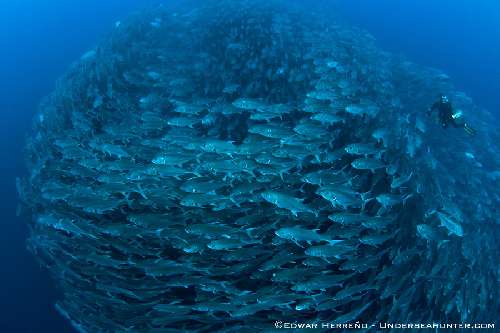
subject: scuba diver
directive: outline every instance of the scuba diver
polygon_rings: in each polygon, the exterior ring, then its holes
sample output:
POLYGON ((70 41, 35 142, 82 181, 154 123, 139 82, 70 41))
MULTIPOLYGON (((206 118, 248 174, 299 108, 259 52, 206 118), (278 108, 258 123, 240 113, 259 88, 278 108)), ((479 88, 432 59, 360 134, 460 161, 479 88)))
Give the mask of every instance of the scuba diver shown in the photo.
POLYGON ((447 128, 450 124, 457 128, 462 127, 468 135, 476 135, 476 130, 471 127, 463 121, 462 112, 454 113, 452 105, 449 99, 446 95, 441 94, 438 101, 433 104, 431 108, 426 113, 430 116, 433 112, 437 110, 440 124, 443 128, 447 128))

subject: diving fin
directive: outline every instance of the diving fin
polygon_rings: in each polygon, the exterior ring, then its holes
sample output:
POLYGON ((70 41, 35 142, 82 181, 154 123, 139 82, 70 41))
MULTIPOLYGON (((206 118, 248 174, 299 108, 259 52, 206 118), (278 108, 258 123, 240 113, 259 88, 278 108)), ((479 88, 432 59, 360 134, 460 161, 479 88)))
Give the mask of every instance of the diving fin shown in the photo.
POLYGON ((464 124, 464 129, 467 134, 473 136, 475 135, 477 131, 471 127, 467 124, 464 124))

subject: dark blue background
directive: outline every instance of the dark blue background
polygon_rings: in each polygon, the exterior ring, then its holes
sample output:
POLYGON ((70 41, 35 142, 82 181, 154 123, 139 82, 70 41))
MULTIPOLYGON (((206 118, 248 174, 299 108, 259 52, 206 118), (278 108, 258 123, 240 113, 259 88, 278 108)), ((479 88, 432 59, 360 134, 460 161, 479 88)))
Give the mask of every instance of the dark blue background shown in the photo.
POLYGON ((22 152, 25 136, 31 125, 31 119, 41 98, 50 93, 54 86, 55 81, 71 63, 92 47, 112 29, 114 22, 124 17, 133 10, 140 8, 149 2, 142 0, 7 0, 0 0, 0 133, 1 137, 0 158, 0 211, 2 215, 0 237, 0 333, 52 333, 73 332, 72 328, 53 310, 57 294, 47 272, 39 268, 34 259, 25 249, 25 240, 28 230, 15 215, 16 204, 15 177, 24 173, 22 152))
POLYGON ((499 95, 500 83, 500 2, 496 0, 418 0, 411 1, 391 0, 371 1, 367 0, 340 0, 339 7, 345 16, 357 25, 367 30, 377 38, 380 46, 389 51, 405 56, 415 62, 444 70, 453 80, 457 87, 473 98, 477 104, 495 113, 500 114, 500 99, 499 95))
MULTIPOLYGON (((14 1, 0 0, 0 155, 0 210, 2 214, 0 238, 0 333, 71 332, 71 327, 55 313, 53 305, 58 294, 46 272, 38 268, 34 260, 25 250, 26 227, 15 216, 16 199, 15 188, 15 177, 23 174, 22 148, 24 143, 24 135, 28 132, 32 116, 40 99, 53 89, 55 80, 65 71, 69 64, 95 45, 112 27, 115 22, 134 10, 159 1, 137 0, 49 0, 14 1)), ((416 62, 445 70, 454 80, 459 87, 475 98, 478 104, 495 112, 500 108, 500 99, 497 94, 500 87, 500 4, 493 0, 467 1, 422 0, 416 1, 386 0, 379 1, 361 0, 340 0, 338 7, 345 17, 357 25, 367 29, 378 39, 381 46, 390 51, 402 54, 416 62)))

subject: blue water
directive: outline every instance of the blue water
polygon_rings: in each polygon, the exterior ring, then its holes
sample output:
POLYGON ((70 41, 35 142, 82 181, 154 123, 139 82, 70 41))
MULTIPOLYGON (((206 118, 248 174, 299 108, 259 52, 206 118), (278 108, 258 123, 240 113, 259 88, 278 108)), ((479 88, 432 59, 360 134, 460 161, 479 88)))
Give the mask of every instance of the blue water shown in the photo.
MULTIPOLYGON (((93 46, 113 26, 114 22, 136 9, 159 1, 137 0, 67 0, 49 1, 45 0, 11 1, 1 0, 0 5, 0 91, 1 128, 0 132, 1 176, 0 180, 2 223, 0 234, 0 257, 2 265, 0 272, 0 332, 49 332, 53 333, 72 332, 71 327, 57 315, 53 307, 57 294, 47 273, 39 268, 34 259, 25 249, 26 226, 15 216, 16 202, 14 178, 24 173, 22 153, 25 132, 29 131, 31 118, 41 98, 51 92, 58 77, 62 75, 71 62, 93 46)), ((386 0, 382 1, 352 0, 341 0, 338 6, 346 19, 368 30, 377 38, 384 49, 400 54, 418 63, 442 69, 450 75, 458 87, 473 97, 478 105, 500 115, 500 99, 497 94, 500 87, 500 4, 494 0, 470 1, 454 1, 436 0, 414 1, 386 0)))
POLYGON ((48 332, 52 333, 73 332, 72 327, 58 315, 53 307, 57 294, 46 271, 40 269, 33 258, 25 249, 26 227, 15 215, 16 205, 15 178, 24 172, 22 152, 24 137, 31 125, 31 118, 41 98, 51 92, 57 79, 75 59, 94 46, 96 42, 110 30, 116 20, 141 7, 148 1, 120 0, 107 1, 87 0, 66 0, 48 1, 44 0, 16 1, 1 0, 0 5, 0 87, 1 132, 0 150, 2 165, 0 183, 0 201, 2 216, 2 229, 0 233, 0 255, 2 266, 0 277, 0 333, 17 333, 48 332))
POLYGON ((429 0, 409 1, 387 0, 380 1, 351 0, 338 3, 347 18, 357 25, 367 30, 375 36, 383 48, 396 54, 400 54, 419 64, 441 69, 451 76, 455 84, 473 98, 478 105, 500 114, 500 99, 498 95, 500 84, 500 2, 493 0, 429 0))

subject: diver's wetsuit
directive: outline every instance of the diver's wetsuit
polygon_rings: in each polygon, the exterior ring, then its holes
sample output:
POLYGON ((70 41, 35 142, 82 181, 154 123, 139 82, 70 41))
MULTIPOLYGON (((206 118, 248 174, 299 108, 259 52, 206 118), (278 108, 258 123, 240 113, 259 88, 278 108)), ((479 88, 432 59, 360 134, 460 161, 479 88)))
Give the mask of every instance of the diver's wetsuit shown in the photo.
POLYGON ((438 110, 439 121, 443 128, 447 128, 450 123, 455 127, 459 127, 463 126, 457 123, 456 123, 453 117, 453 110, 452 106, 450 102, 448 102, 437 101, 431 108, 429 113, 434 112, 432 111, 438 110))
POLYGON ((471 127, 466 123, 462 122, 458 123, 454 117, 452 104, 447 100, 440 99, 440 100, 434 103, 428 112, 429 116, 434 111, 438 110, 438 115, 440 124, 443 128, 447 128, 449 124, 457 128, 462 127, 468 135, 476 135, 476 130, 471 127))

